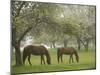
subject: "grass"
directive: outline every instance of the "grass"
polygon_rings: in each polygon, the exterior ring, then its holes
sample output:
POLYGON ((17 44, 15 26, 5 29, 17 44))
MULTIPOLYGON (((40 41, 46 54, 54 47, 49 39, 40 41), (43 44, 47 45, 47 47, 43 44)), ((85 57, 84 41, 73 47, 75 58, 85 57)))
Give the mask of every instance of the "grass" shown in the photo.
MULTIPOLYGON (((46 65, 48 64, 44 65, 41 65, 40 62, 40 57, 38 56, 32 56, 31 61, 32 65, 31 67, 26 59, 25 65, 26 64, 27 65, 18 67, 13 66, 15 64, 15 60, 13 57, 12 61, 12 67, 11 72, 14 73, 29 73, 44 72, 58 71, 62 71, 77 70, 92 69, 94 69, 96 68, 96 64, 95 61, 96 63, 95 58, 95 51, 91 51, 85 52, 84 51, 80 52, 79 53, 80 60, 79 63, 76 62, 69 64, 68 60, 69 62, 69 56, 67 55, 63 55, 63 63, 59 63, 59 65, 57 61, 56 50, 52 49, 50 52, 51 58, 51 65, 46 65)), ((75 60, 75 57, 74 58, 75 60)))

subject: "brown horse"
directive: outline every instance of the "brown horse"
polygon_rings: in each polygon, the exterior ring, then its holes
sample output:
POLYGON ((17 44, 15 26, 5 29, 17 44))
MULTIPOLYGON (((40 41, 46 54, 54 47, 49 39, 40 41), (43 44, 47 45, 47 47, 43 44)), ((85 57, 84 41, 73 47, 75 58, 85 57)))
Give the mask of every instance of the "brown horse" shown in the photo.
POLYGON ((79 57, 77 52, 73 47, 69 47, 67 48, 58 48, 57 50, 57 54, 58 64, 59 62, 59 58, 61 58, 61 62, 63 63, 62 56, 63 54, 68 55, 70 55, 69 63, 70 63, 72 58, 72 64, 74 62, 73 59, 73 53, 76 57, 76 61, 79 62, 79 57))
POLYGON ((44 54, 46 56, 47 60, 47 64, 51 64, 51 60, 48 50, 43 46, 39 46, 29 45, 25 47, 23 53, 23 64, 25 64, 25 61, 28 56, 28 61, 30 65, 32 65, 30 61, 31 55, 34 55, 41 56, 41 63, 42 65, 42 60, 45 65, 44 54))

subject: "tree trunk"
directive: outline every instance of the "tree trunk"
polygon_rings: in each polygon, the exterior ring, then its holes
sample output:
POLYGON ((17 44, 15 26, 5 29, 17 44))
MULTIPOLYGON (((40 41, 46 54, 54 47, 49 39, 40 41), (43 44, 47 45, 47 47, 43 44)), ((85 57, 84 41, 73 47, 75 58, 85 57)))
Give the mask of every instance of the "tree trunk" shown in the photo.
POLYGON ((64 47, 66 48, 68 44, 68 40, 66 39, 65 38, 63 44, 64 42, 64 47))
POLYGON ((89 40, 86 40, 85 50, 88 51, 89 45, 89 40))
POLYGON ((85 47, 85 51, 88 51, 89 43, 89 39, 87 39, 84 41, 80 40, 84 47, 85 47))
POLYGON ((13 32, 12 35, 12 45, 14 46, 15 50, 15 54, 16 66, 21 66, 22 65, 21 54, 20 47, 20 43, 21 41, 24 37, 32 28, 33 27, 28 27, 23 33, 19 39, 20 40, 16 40, 16 28, 13 28, 12 31, 13 32))
POLYGON ((50 47, 53 48, 52 46, 52 42, 50 47))
POLYGON ((15 66, 21 66, 22 64, 21 56, 20 47, 20 42, 16 41, 16 28, 14 26, 12 29, 12 44, 15 49, 15 62, 16 60, 15 66))
POLYGON ((52 47, 55 48, 55 41, 52 41, 52 47))
POLYGON ((77 47, 80 52, 81 44, 80 39, 78 37, 77 40, 77 47))
POLYGON ((55 48, 55 42, 53 42, 53 48, 55 48))
POLYGON ((16 44, 15 49, 15 56, 16 64, 14 65, 18 66, 21 66, 22 65, 21 54, 20 48, 20 44, 16 44))

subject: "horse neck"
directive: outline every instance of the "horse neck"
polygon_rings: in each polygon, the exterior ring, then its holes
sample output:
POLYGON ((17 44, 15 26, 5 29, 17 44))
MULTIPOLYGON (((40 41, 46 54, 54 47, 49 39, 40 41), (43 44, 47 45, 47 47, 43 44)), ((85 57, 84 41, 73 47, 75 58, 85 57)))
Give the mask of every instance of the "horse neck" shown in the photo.
POLYGON ((74 53, 76 57, 77 63, 79 61, 79 57, 77 51, 74 51, 74 53))
POLYGON ((46 51, 46 54, 45 54, 48 61, 50 58, 50 56, 48 51, 46 51))
POLYGON ((78 57, 78 55, 77 51, 74 51, 75 56, 78 57))

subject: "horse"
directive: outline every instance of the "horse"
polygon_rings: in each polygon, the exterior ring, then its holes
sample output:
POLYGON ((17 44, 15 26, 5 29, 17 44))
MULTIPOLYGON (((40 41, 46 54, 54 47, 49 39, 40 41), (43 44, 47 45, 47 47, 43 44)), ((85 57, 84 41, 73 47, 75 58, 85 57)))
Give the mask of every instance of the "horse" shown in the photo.
POLYGON ((24 46, 23 55, 23 63, 25 66, 25 61, 28 56, 28 61, 30 65, 32 65, 30 61, 31 55, 41 56, 41 63, 42 65, 42 60, 45 65, 44 54, 46 56, 47 60, 46 59, 47 63, 47 64, 51 64, 51 59, 48 51, 47 48, 43 47, 45 46, 40 45, 40 46, 29 45, 25 47, 24 46))
POLYGON ((63 63, 62 56, 63 54, 68 55, 70 55, 69 63, 71 63, 71 59, 73 64, 74 60, 73 62, 73 53, 76 57, 76 61, 79 62, 79 57, 77 52, 73 47, 70 47, 66 48, 58 48, 57 51, 57 59, 59 64, 59 58, 61 58, 61 62, 63 63))

